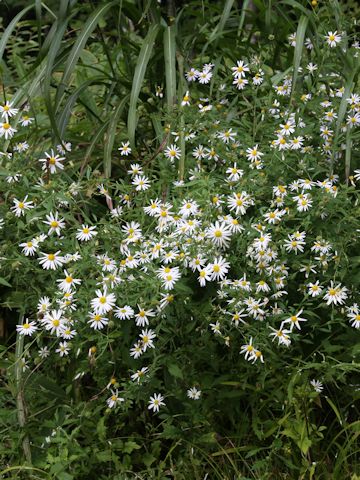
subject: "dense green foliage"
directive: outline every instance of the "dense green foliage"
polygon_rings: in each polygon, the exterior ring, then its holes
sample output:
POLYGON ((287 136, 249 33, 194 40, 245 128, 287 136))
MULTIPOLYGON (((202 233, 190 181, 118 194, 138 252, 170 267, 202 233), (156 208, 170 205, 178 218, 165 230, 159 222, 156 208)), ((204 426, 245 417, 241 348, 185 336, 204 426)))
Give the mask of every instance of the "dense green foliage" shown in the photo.
POLYGON ((82 2, 80 1, 13 2, 3 13, 0 49, 2 88, 0 134, 0 298, 7 334, 0 351, 0 478, 105 479, 353 479, 359 478, 359 381, 360 147, 359 48, 354 3, 296 1, 292 0, 241 2, 126 0, 82 2))

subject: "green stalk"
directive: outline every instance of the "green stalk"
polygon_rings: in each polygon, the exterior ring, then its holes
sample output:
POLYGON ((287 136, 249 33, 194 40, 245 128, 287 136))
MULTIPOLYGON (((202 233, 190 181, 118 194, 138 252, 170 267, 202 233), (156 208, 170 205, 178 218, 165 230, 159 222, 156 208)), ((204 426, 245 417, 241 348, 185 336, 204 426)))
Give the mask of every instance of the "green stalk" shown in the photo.
MULTIPOLYGON (((183 114, 181 110, 180 121, 180 143, 181 155, 179 161, 179 180, 182 181, 184 180, 185 170, 185 122, 183 114)), ((179 82, 178 101, 180 110, 182 109, 181 104, 182 99, 185 92, 184 75, 184 58, 178 51, 176 57, 177 58, 179 73, 179 82)))
MULTIPOLYGON (((24 336, 17 332, 16 342, 15 357, 15 372, 16 394, 16 399, 17 415, 20 428, 22 431, 25 427, 26 423, 26 406, 23 387, 22 374, 22 361, 24 346, 24 336)), ((32 462, 31 457, 31 451, 29 439, 26 433, 23 438, 22 445, 25 458, 27 462, 31 465, 32 462)), ((22 324, 25 317, 21 316, 22 324)))

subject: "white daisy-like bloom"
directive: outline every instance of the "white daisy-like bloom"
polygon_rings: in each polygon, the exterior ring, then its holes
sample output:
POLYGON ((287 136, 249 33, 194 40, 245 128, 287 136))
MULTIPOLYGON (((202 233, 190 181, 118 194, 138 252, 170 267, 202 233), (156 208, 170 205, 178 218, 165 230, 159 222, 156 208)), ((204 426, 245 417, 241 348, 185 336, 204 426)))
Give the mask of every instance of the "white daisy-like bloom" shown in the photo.
POLYGON ((342 37, 335 31, 333 32, 329 31, 327 35, 325 35, 325 39, 330 47, 332 48, 336 47, 339 42, 341 41, 342 37))
POLYGON ((111 395, 107 400, 107 404, 108 408, 114 408, 120 404, 121 403, 125 401, 126 400, 122 397, 119 397, 118 390, 116 389, 115 391, 111 390, 111 395))
POLYGON ((229 129, 223 132, 219 132, 218 134, 218 138, 222 140, 225 144, 228 144, 231 140, 231 142, 235 142, 235 138, 237 134, 236 132, 232 132, 232 128, 229 128, 229 129))
POLYGON ((112 310, 113 309, 115 305, 116 299, 115 295, 112 293, 108 293, 106 289, 102 292, 100 289, 95 291, 96 295, 96 298, 92 299, 91 302, 91 306, 95 313, 103 314, 108 312, 112 310))
POLYGON ((201 396, 201 392, 202 393, 200 389, 198 389, 194 386, 187 390, 187 394, 188 398, 192 399, 193 400, 199 400, 201 396))
POLYGON ((250 337, 249 343, 245 344, 241 346, 240 354, 245 354, 245 360, 247 360, 251 359, 251 356, 255 349, 253 345, 253 339, 254 338, 250 337))
POLYGON ((72 146, 71 142, 64 142, 63 140, 62 144, 57 145, 57 147, 56 147, 58 152, 63 155, 67 152, 71 152, 72 148, 72 146))
POLYGON ((126 305, 122 306, 124 307, 116 307, 114 311, 114 316, 117 318, 122 319, 120 320, 131 319, 134 315, 134 311, 130 306, 126 305))
POLYGON ((227 204, 230 210, 231 211, 235 211, 236 216, 237 215, 245 215, 247 210, 249 206, 253 203, 249 195, 245 192, 240 192, 242 193, 234 193, 230 196, 228 197, 227 204))
POLYGON ((206 286, 206 282, 212 281, 212 270, 211 266, 207 266, 203 268, 201 266, 198 270, 198 280, 201 287, 205 287, 206 286))
POLYGON ((229 226, 225 222, 221 223, 216 220, 215 224, 211 224, 209 228, 206 231, 206 237, 210 239, 217 247, 226 248, 229 246, 232 234, 229 226))
POLYGON ((90 327, 96 330, 100 330, 104 328, 107 325, 109 321, 107 317, 102 316, 102 314, 98 313, 91 312, 90 315, 90 319, 87 323, 91 326, 90 327))
POLYGON ((213 75, 212 72, 207 69, 202 70, 204 71, 199 72, 197 79, 200 84, 208 84, 210 81, 213 75))
POLYGON ((142 330, 141 334, 139 335, 140 339, 140 343, 142 347, 143 352, 144 352, 149 348, 155 348, 155 347, 152 340, 156 338, 156 335, 154 331, 150 329, 144 329, 146 330, 142 330))
POLYGON ((253 84, 256 86, 258 86, 262 84, 264 79, 263 77, 264 73, 261 69, 260 71, 255 74, 254 77, 252 77, 253 84))
POLYGON ((243 170, 238 168, 237 165, 236 161, 233 165, 233 167, 229 167, 226 171, 226 174, 228 174, 228 179, 231 181, 235 182, 237 181, 243 176, 244 172, 243 170))
POLYGON ((284 124, 280 124, 280 135, 284 136, 288 136, 295 132, 295 128, 294 121, 290 119, 284 124))
POLYGON ((42 169, 45 171, 49 169, 51 174, 52 174, 56 173, 57 169, 62 170, 64 169, 64 165, 62 163, 65 159, 65 157, 60 157, 59 155, 55 155, 54 151, 52 148, 50 153, 45 152, 45 154, 46 158, 39 159, 39 162, 43 163, 42 169))
POLYGON ((304 248, 305 242, 300 239, 295 239, 292 235, 288 235, 288 240, 285 240, 284 245, 286 251, 289 252, 295 252, 296 255, 298 252, 302 253, 304 252, 304 248))
POLYGON ((37 330, 36 322, 34 321, 30 321, 30 323, 28 319, 26 319, 23 324, 19 325, 16 325, 16 331, 21 335, 28 336, 32 336, 37 330))
POLYGON ((63 292, 69 292, 76 288, 76 285, 80 285, 81 283, 81 279, 77 279, 72 276, 67 270, 64 270, 64 274, 66 278, 57 280, 57 283, 59 283, 59 289, 63 292))
POLYGON ((199 74, 199 71, 194 68, 191 68, 190 70, 185 73, 186 80, 189 82, 195 81, 197 78, 199 74))
POLYGON ((54 351, 57 353, 59 353, 60 357, 66 356, 69 354, 70 348, 67 342, 65 341, 63 342, 59 342, 59 347, 54 351))
POLYGON ((144 207, 143 208, 146 214, 147 214, 152 217, 160 213, 161 200, 157 198, 154 200, 150 200, 150 204, 148 206, 144 207))
POLYGON ((11 207, 11 211, 15 214, 15 216, 19 217, 25 214, 25 211, 34 208, 33 201, 27 201, 28 195, 26 195, 23 201, 15 199, 13 201, 14 205, 15 206, 11 207))
POLYGON ((163 280, 163 286, 165 290, 172 290, 176 282, 180 279, 181 275, 179 269, 179 267, 175 267, 171 268, 167 266, 165 267, 161 267, 158 271, 158 272, 157 276, 163 280))
POLYGON ((45 347, 41 347, 38 351, 38 354, 41 359, 44 359, 49 357, 50 353, 50 351, 48 347, 46 345, 45 347))
POLYGON ((278 340, 279 345, 284 344, 285 346, 289 346, 291 344, 291 340, 289 335, 291 332, 291 330, 285 329, 284 328, 276 329, 269 327, 272 331, 269 335, 269 336, 273 337, 272 342, 276 339, 278 340))
POLYGON ((17 131, 16 129, 12 127, 8 121, 4 121, 6 122, 0 123, 0 137, 5 137, 5 140, 7 140, 13 137, 13 136, 17 131))
POLYGON ((64 324, 65 320, 63 316, 63 312, 60 308, 59 310, 52 310, 49 312, 47 312, 42 322, 44 325, 45 329, 51 333, 51 334, 56 333, 57 336, 61 336, 65 328, 64 324))
POLYGON ((97 235, 96 227, 94 226, 88 226, 87 224, 83 224, 81 228, 77 230, 76 238, 80 241, 88 241, 92 239, 93 237, 97 235))
POLYGON ((137 383, 140 383, 143 378, 145 377, 147 372, 148 372, 149 368, 147 367, 142 367, 141 369, 136 371, 135 373, 131 375, 131 379, 134 381, 137 381, 137 383))
POLYGON ((21 126, 26 127, 31 124, 33 123, 34 119, 33 117, 29 117, 28 115, 23 115, 20 120, 20 122, 21 126))
POLYGON ((322 382, 321 382, 318 380, 313 379, 313 380, 310 381, 311 386, 312 386, 317 393, 321 393, 322 392, 324 387, 323 386, 322 382))
POLYGON ((16 144, 14 148, 14 151, 16 151, 20 153, 27 151, 29 148, 29 144, 26 142, 20 142, 16 144))
POLYGON ((232 75, 236 78, 244 78, 246 74, 246 72, 249 72, 249 68, 247 64, 243 63, 245 62, 241 60, 239 61, 237 61, 237 65, 231 68, 232 72, 232 75))
POLYGON ((146 191, 149 187, 150 189, 150 181, 146 176, 136 175, 132 181, 132 185, 134 185, 136 186, 135 190, 138 191, 146 191))
POLYGON ((197 214, 199 209, 199 205, 194 200, 190 199, 188 200, 183 200, 181 206, 179 210, 179 216, 180 214, 183 218, 187 218, 192 215, 196 215, 197 214))
POLYGON ((209 264, 212 273, 211 275, 211 279, 214 280, 222 280, 225 278, 228 271, 230 267, 230 265, 223 257, 219 257, 214 259, 213 263, 209 264))
POLYGON ((264 360, 262 352, 260 350, 254 349, 251 353, 249 357, 249 361, 251 361, 254 363, 258 360, 260 360, 262 364, 263 362, 264 364, 264 360))
POLYGON ((323 290, 323 288, 319 285, 319 281, 314 282, 316 283, 311 283, 311 282, 307 285, 308 289, 308 292, 309 296, 314 297, 316 297, 322 294, 323 290))
POLYGON ((130 350, 130 356, 131 356, 135 359, 139 358, 144 352, 143 351, 141 342, 137 342, 130 350))
POLYGON ((30 240, 32 241, 25 242, 18 245, 23 249, 22 251, 25 255, 26 256, 34 256, 39 246, 37 241, 34 239, 30 240))
POLYGON ((335 285, 333 281, 332 280, 329 287, 328 287, 324 296, 324 300, 326 300, 328 306, 332 304, 335 305, 343 305, 348 297, 347 291, 349 290, 345 287, 342 287, 340 283, 336 285, 335 285))
POLYGON ((49 297, 45 296, 40 298, 38 303, 37 308, 38 313, 44 313, 48 311, 51 304, 49 297))
POLYGON ((139 164, 135 163, 130 165, 130 169, 126 172, 132 176, 135 175, 143 175, 143 171, 141 166, 139 164))
POLYGON ((236 77, 232 83, 235 85, 238 90, 243 90, 245 87, 249 82, 247 79, 240 77, 236 77))
POLYGON ((19 110, 13 107, 11 102, 7 101, 4 105, 0 105, 0 113, 2 117, 6 121, 17 114, 19 110))
POLYGON ((59 237, 61 233, 61 229, 65 227, 65 223, 63 218, 59 218, 59 216, 58 212, 55 212, 55 214, 51 213, 48 215, 46 215, 46 220, 42 222, 50 227, 48 232, 48 236, 55 232, 59 237))
POLYGON ((258 160, 262 159, 261 158, 264 154, 258 150, 258 144, 254 145, 256 146, 251 147, 246 150, 247 155, 246 155, 248 160, 252 162, 258 160))
POLYGON ((281 328, 288 323, 289 323, 290 327, 290 331, 292 331, 295 325, 300 331, 301 329, 300 322, 305 322, 308 320, 299 316, 303 313, 303 309, 302 308, 299 312, 294 315, 292 315, 283 321, 281 325, 281 328))
POLYGON ((352 305, 354 306, 348 307, 347 306, 348 311, 347 316, 352 327, 357 328, 355 329, 360 329, 360 312, 357 304, 352 305))
POLYGON ((165 149, 164 154, 169 160, 179 159, 181 155, 181 151, 180 148, 173 144, 172 144, 165 149))
POLYGON ((117 149, 120 151, 121 156, 129 156, 127 155, 131 154, 130 142, 129 141, 127 142, 122 142, 122 146, 117 149))
POLYGON ((145 310, 145 309, 138 305, 138 312, 135 316, 135 322, 137 326, 141 326, 142 327, 149 324, 149 318, 147 317, 154 317, 156 313, 152 310, 145 310))
POLYGON ((60 255, 61 251, 58 251, 54 253, 47 253, 41 252, 41 256, 39 256, 39 261, 43 269, 49 270, 47 269, 55 270, 63 265, 65 261, 64 259, 65 258, 60 255))
POLYGON ((163 402, 164 398, 161 394, 154 393, 152 397, 151 395, 150 398, 148 408, 149 410, 153 410, 154 413, 159 412, 160 405, 161 406, 165 406, 165 403, 163 402))
POLYGON ((190 104, 190 98, 189 91, 186 91, 185 95, 183 97, 181 104, 181 106, 189 106, 190 104))

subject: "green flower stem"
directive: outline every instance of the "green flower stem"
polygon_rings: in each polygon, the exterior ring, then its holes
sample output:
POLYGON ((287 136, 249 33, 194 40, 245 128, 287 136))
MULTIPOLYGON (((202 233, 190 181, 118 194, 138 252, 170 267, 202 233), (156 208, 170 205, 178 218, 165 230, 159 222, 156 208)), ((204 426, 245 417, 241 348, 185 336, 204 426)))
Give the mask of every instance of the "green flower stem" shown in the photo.
MULTIPOLYGON (((16 344, 15 357, 15 370, 16 392, 16 401, 17 413, 19 425, 21 430, 23 430, 26 424, 26 406, 25 402, 23 386, 22 377, 22 359, 24 347, 24 336, 17 332, 16 344)), ((31 452, 29 439, 26 433, 23 438, 22 444, 24 455, 28 463, 31 465, 31 452)), ((23 315, 22 320, 23 322, 23 315)))

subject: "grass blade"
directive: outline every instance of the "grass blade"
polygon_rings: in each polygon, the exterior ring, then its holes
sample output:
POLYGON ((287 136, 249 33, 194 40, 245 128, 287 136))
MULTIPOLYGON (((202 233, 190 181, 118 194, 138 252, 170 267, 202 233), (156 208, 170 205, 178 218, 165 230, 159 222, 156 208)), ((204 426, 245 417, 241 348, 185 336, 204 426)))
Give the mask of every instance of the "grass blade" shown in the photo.
POLYGON ((153 46, 159 30, 159 25, 154 23, 150 28, 143 42, 136 65, 132 86, 130 98, 130 103, 128 115, 128 130, 129 140, 132 148, 135 148, 135 133, 137 121, 136 114, 137 103, 139 95, 144 78, 146 69, 150 58, 153 52, 153 46))
POLYGON ((298 75, 298 71, 300 66, 303 49, 305 36, 309 19, 307 15, 301 15, 296 33, 296 44, 294 54, 294 66, 292 82, 292 97, 296 89, 296 83, 298 75))
POLYGON ((226 0, 222 14, 220 18, 220 20, 216 27, 211 34, 209 39, 208 44, 212 43, 214 40, 220 38, 223 32, 226 23, 229 18, 234 2, 234 0, 226 0))
POLYGON ((104 159, 104 173, 106 178, 111 177, 111 173, 112 159, 111 157, 116 133, 116 129, 119 117, 120 117, 129 99, 129 95, 126 95, 121 101, 110 118, 109 121, 109 125, 108 129, 105 134, 104 159))
POLYGON ((170 109, 176 102, 176 51, 175 32, 176 26, 172 24, 171 26, 167 26, 164 32, 164 49, 165 71, 167 103, 170 109))
POLYGON ((59 106, 61 102, 61 98, 70 80, 72 74, 78 61, 82 51, 89 37, 96 27, 100 19, 108 9, 117 3, 115 0, 111 2, 101 5, 89 18, 85 24, 81 32, 78 36, 75 42, 64 67, 64 71, 56 97, 56 105, 59 106))
POLYGON ((64 138, 64 134, 74 105, 76 101, 83 91, 89 86, 95 84, 104 84, 103 77, 94 77, 89 79, 80 85, 68 99, 60 115, 58 115, 57 120, 58 127, 61 137, 64 138))
POLYGON ((20 19, 32 8, 33 8, 33 5, 31 5, 26 7, 18 13, 10 23, 2 35, 0 42, 0 63, 2 60, 3 56, 7 43, 7 42, 20 19))

